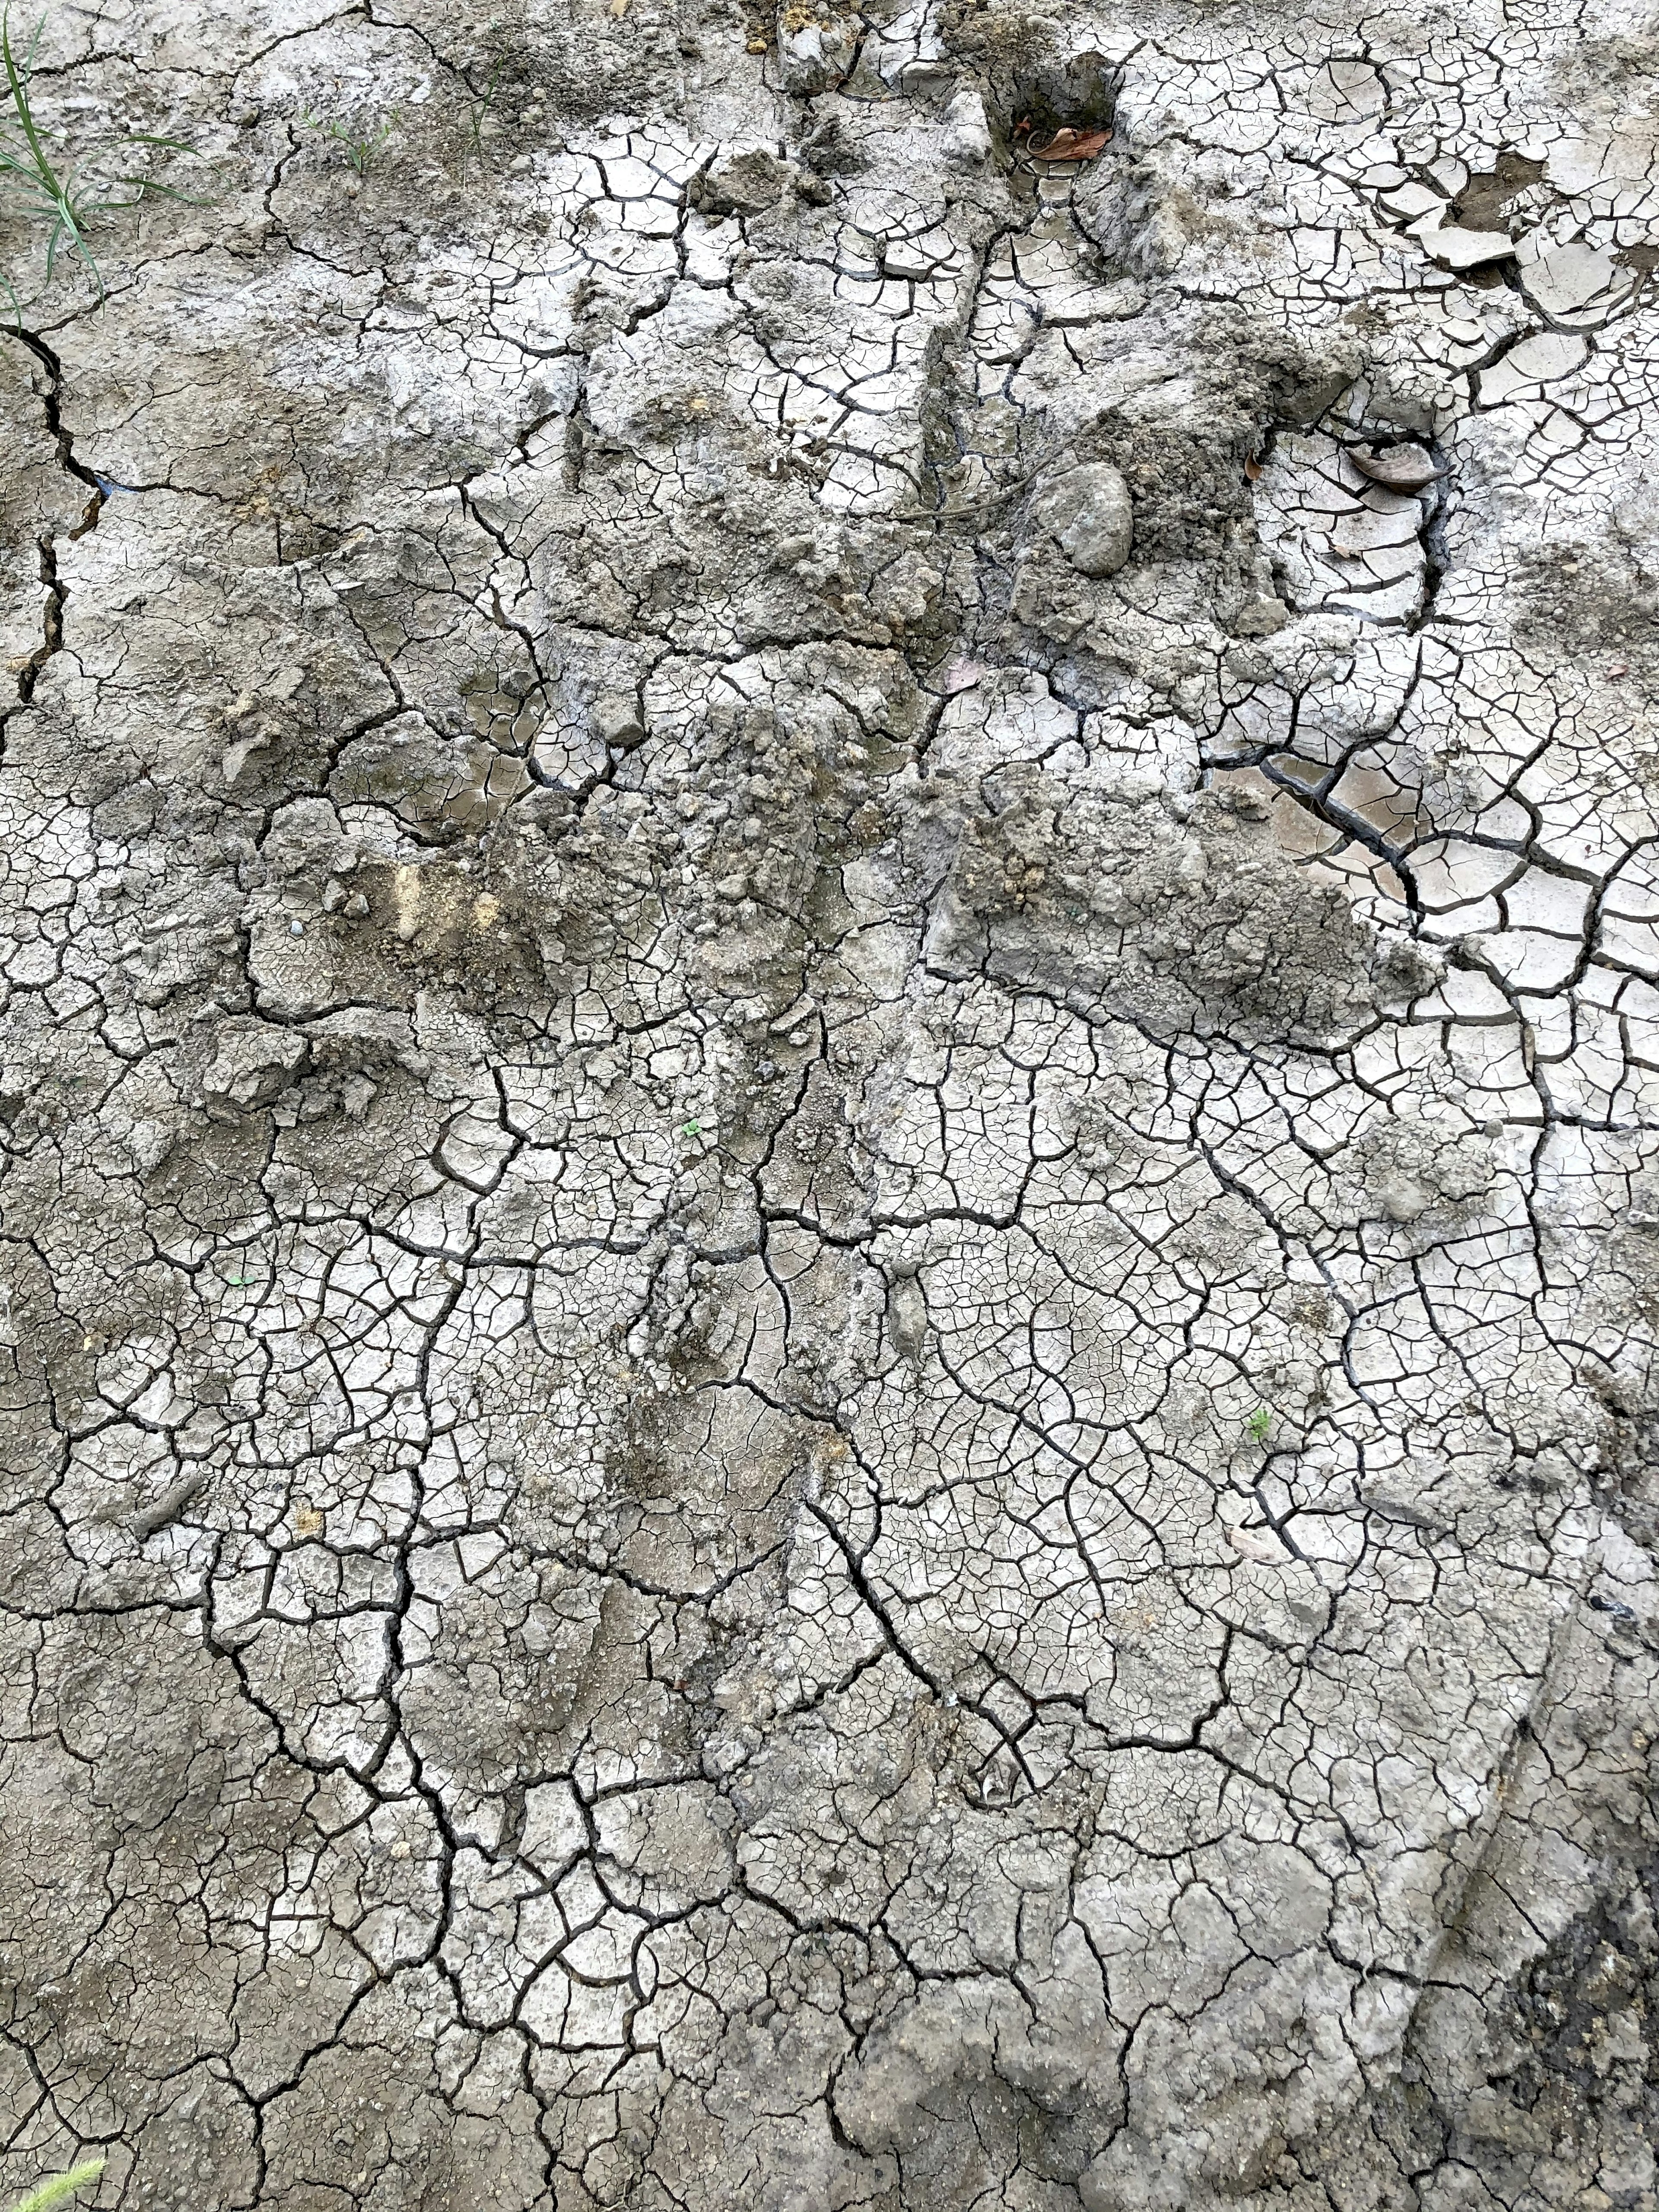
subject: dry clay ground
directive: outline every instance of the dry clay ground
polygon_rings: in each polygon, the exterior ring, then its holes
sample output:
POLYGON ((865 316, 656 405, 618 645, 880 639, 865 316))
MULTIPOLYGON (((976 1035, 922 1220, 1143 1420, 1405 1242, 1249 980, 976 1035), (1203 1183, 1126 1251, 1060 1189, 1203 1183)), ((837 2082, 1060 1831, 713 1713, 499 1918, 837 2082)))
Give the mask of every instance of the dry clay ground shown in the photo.
POLYGON ((1401 7, 952 0, 764 9, 724 1, 56 0, 33 90, 51 148, 146 130, 196 149, 143 155, 201 204, 150 199, 93 233, 107 298, 15 203, 0 244, 21 307, 0 347, 5 434, 0 1582, 0 2187, 106 2153, 95 2203, 204 2212, 1655 2212, 1656 1605, 1659 974, 1659 202, 1650 12, 1620 0, 1401 7))

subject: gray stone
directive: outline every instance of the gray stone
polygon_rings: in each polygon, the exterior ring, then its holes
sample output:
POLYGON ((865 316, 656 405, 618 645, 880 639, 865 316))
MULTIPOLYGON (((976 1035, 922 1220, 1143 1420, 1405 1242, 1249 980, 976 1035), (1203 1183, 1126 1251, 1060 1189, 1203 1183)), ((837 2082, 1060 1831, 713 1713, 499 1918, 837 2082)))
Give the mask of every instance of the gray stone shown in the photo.
POLYGON ((1116 573, 1129 558, 1133 533, 1133 509, 1127 486, 1121 471, 1106 463, 1092 463, 1072 468, 1044 489, 1035 509, 1039 524, 1058 542, 1072 566, 1086 577, 1103 578, 1116 573))
POLYGON ((285 1090, 308 1054, 307 1038, 295 1031, 259 1021, 234 1021, 224 1024, 217 1032, 214 1057, 203 1075, 203 1091, 209 1101, 247 1111, 269 1103, 285 1090))

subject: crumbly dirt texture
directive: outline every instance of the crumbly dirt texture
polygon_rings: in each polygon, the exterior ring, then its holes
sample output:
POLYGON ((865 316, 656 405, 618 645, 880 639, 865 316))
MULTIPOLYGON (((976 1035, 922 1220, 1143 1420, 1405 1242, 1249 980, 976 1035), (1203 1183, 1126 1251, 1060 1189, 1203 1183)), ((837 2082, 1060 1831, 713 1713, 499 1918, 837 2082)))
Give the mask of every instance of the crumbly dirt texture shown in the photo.
POLYGON ((1654 2212, 1659 2076, 1656 1799, 1659 956, 1659 48, 1646 6, 1055 0, 61 0, 35 55, 33 112, 61 158, 120 131, 184 140, 125 157, 190 191, 94 221, 105 296, 15 199, 0 229, 17 316, 0 337, 0 2195, 101 2151, 96 2207, 310 2212, 1654 2212))

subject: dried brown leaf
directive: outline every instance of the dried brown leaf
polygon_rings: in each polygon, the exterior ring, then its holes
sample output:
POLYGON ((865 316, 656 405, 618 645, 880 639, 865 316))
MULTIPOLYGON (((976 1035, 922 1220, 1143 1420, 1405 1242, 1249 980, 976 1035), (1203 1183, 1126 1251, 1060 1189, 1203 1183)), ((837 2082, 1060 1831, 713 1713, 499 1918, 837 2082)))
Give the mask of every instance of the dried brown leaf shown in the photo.
POLYGON ((1082 131, 1068 127, 1059 130, 1053 138, 1043 144, 1033 144, 1028 148, 1032 159, 1046 161, 1079 161, 1094 159, 1109 142, 1111 133, 1105 130, 1082 131))

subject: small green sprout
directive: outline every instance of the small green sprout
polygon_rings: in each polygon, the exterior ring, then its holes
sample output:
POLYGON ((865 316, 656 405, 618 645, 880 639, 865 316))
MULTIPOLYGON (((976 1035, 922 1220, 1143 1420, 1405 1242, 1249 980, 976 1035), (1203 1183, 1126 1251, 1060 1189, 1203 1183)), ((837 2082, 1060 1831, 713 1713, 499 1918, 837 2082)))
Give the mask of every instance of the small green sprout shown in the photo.
POLYGON ((80 2189, 95 2182, 104 2171, 106 2160, 98 2158, 81 2163, 67 2172, 44 2181, 15 2208, 15 2212, 50 2212, 50 2208, 58 2206, 80 2189))
POLYGON ((682 1125, 680 1134, 687 1138, 695 1138, 702 1133, 702 1125, 700 1121, 693 1119, 687 1121, 682 1125))
POLYGON ((325 118, 307 108, 299 118, 300 128, 316 131, 322 138, 342 146, 349 166, 360 180, 367 180, 400 119, 400 112, 394 109, 377 124, 357 125, 349 119, 337 117, 325 118))
MULTIPOLYGON (((497 90, 507 66, 506 58, 498 60, 487 82, 482 97, 468 104, 467 122, 471 152, 477 157, 481 172, 487 165, 483 134, 484 125, 493 108, 497 90)), ((460 181, 465 183, 467 155, 465 150, 462 157, 460 181)))
POLYGON ((1271 1408, 1260 1405, 1250 1416, 1246 1425, 1247 1432, 1253 1442, 1259 1445, 1266 1443, 1271 1428, 1273 1416, 1271 1408))
MULTIPOLYGON (((195 150, 179 139, 136 132, 92 148, 70 167, 59 168, 64 155, 48 152, 48 136, 34 113, 32 92, 35 54, 46 19, 43 14, 21 56, 10 36, 9 4, 0 13, 0 60, 5 81, 0 88, 0 190, 21 200, 25 210, 48 219, 45 278, 51 283, 60 252, 77 257, 95 282, 100 303, 106 296, 104 283, 86 234, 92 218, 103 213, 134 207, 151 195, 191 204, 203 204, 180 190, 140 175, 99 173, 113 157, 129 149, 151 149, 192 155, 195 150)), ((21 328, 21 309, 10 280, 0 276, 0 282, 21 328)))

